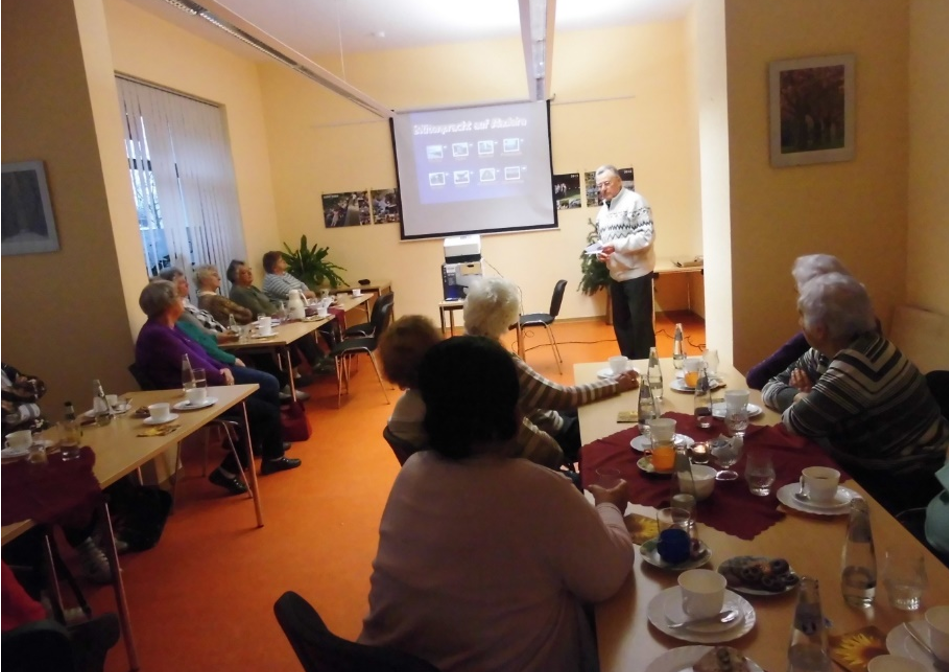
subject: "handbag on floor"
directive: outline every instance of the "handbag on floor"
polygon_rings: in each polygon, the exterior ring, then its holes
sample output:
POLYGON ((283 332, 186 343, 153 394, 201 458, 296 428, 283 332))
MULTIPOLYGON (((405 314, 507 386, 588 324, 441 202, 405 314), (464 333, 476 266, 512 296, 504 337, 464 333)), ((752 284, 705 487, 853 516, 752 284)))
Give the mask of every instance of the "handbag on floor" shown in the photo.
POLYGON ((296 401, 281 406, 281 420, 283 428, 283 437, 285 441, 296 442, 308 440, 311 434, 312 429, 303 404, 302 402, 296 401))

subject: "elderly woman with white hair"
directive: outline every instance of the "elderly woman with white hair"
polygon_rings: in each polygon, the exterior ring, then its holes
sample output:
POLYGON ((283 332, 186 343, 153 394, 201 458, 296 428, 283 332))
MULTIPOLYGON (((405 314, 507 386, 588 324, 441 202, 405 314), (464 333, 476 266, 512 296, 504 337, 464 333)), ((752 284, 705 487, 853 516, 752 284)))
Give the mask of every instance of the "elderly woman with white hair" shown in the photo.
POLYGON ((863 285, 847 274, 829 273, 815 277, 802 286, 798 302, 800 325, 811 348, 783 372, 769 381, 761 392, 766 405, 783 413, 783 423, 790 432, 816 440, 878 500, 891 512, 924 505, 941 489, 934 473, 944 464, 949 446, 949 425, 928 389, 925 379, 912 362, 878 332, 871 301, 863 285))
MULTIPOLYGON (((544 377, 518 357, 514 357, 520 383, 519 410, 538 428, 554 437, 570 462, 576 461, 580 446, 579 423, 575 413, 576 407, 614 396, 639 387, 635 373, 622 374, 618 377, 585 385, 563 386, 544 377)), ((478 281, 470 287, 465 301, 464 314, 466 332, 471 335, 481 335, 498 341, 517 322, 520 311, 518 287, 512 281, 499 277, 489 277, 478 281)))
MULTIPOLYGON (((807 351, 809 346, 803 332, 798 332, 776 351, 764 360, 750 369, 746 376, 747 386, 760 391, 769 380, 783 371, 807 351)), ((791 272, 796 284, 798 294, 807 282, 817 276, 833 272, 851 275, 837 257, 826 254, 812 254, 798 257, 795 261, 791 272)))

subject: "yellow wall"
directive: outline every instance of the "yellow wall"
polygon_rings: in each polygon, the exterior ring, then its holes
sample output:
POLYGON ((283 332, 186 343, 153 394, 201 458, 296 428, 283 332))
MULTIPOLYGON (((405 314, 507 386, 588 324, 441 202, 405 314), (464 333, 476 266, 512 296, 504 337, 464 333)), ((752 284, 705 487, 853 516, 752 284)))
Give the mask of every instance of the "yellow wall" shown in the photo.
MULTIPOLYGON (((72 399, 81 411, 90 404, 92 378, 100 378, 107 390, 117 392, 131 388, 131 380, 125 368, 133 359, 130 324, 123 306, 122 274, 113 234, 110 200, 97 133, 95 107, 89 93, 100 85, 85 73, 84 56, 95 62, 101 55, 84 52, 79 28, 104 34, 100 7, 83 1, 41 0, 27 3, 16 0, 2 1, 3 162, 44 160, 61 250, 54 253, 3 257, 2 272, 3 361, 47 380, 50 389, 42 405, 52 419, 59 419, 62 401, 72 399)), ((113 203, 115 213, 121 211, 121 203, 113 203)))
POLYGON ((256 64, 201 39, 122 0, 104 0, 115 71, 222 105, 224 109, 230 141, 247 254, 259 272, 262 253, 279 248, 280 238, 277 230, 270 171, 270 159, 263 122, 262 106, 256 64))
POLYGON ((816 252, 834 253, 866 284, 885 327, 894 307, 904 298, 907 240, 907 70, 909 17, 908 4, 886 0, 785 0, 765 5, 758 0, 731 0, 726 3, 735 362, 741 371, 764 357, 797 330, 794 289, 789 270, 795 256, 816 252), (787 168, 770 168, 768 149, 767 63, 772 60, 844 53, 856 54, 856 157, 854 161, 787 168))
POLYGON ((949 190, 946 185, 949 168, 949 88, 946 82, 949 71, 949 4, 943 0, 912 0, 910 16, 909 93, 909 214, 907 267, 907 302, 949 316, 949 190))
MULTIPOLYGON (((688 127, 685 38, 679 22, 632 28, 622 28, 557 35, 555 42, 553 91, 557 96, 551 112, 553 163, 555 173, 592 170, 602 163, 635 166, 637 187, 652 204, 658 227, 657 253, 663 257, 701 252, 694 138, 681 130, 688 127)), ((328 192, 396 186, 389 127, 351 104, 306 83, 302 77, 277 65, 261 66, 261 81, 271 155, 277 215, 283 240, 297 242, 301 234, 331 248, 331 259, 348 270, 343 276, 350 281, 364 277, 390 278, 398 295, 399 313, 435 314, 441 291, 442 240, 401 243, 396 225, 327 230, 322 224, 320 194, 328 192)), ((351 55, 345 61, 347 80, 398 110, 522 98, 527 90, 519 41, 511 40, 351 55)), ((574 291, 580 282, 579 257, 595 208, 561 212, 559 231, 483 236, 484 260, 522 287, 526 311, 545 309, 556 280, 566 278, 569 282, 561 316, 568 318, 603 314, 603 297, 591 299, 574 291)))

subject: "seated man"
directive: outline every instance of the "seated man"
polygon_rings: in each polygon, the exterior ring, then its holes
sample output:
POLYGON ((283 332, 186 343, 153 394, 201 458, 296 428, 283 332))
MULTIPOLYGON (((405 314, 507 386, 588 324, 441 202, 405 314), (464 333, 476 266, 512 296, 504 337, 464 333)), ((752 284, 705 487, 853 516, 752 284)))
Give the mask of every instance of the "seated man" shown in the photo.
MULTIPOLYGON (((277 308, 264 292, 253 285, 253 271, 243 260, 232 260, 226 272, 226 277, 232 284, 230 295, 231 300, 250 310, 254 316, 272 316, 277 312, 277 308)), ((299 338, 291 349, 291 355, 294 366, 298 365, 299 357, 296 350, 305 358, 308 364, 321 372, 327 372, 336 373, 335 362, 325 359, 314 338, 299 338)), ((308 382, 297 382, 298 387, 308 382)))
MULTIPOLYGON (((575 413, 576 407, 614 396, 639 387, 634 373, 627 373, 615 378, 577 386, 564 386, 545 378, 512 352, 517 369, 521 387, 519 410, 538 428, 554 437, 571 463, 576 461, 580 447, 579 423, 575 413)), ((497 341, 516 324, 520 313, 518 288, 512 281, 500 277, 483 278, 469 289, 464 308, 465 327, 468 334, 484 336, 497 341)))
POLYGON ((811 349, 765 385, 761 395, 766 405, 783 413, 783 422, 789 431, 818 441, 876 499, 891 512, 925 505, 941 487, 933 474, 943 465, 949 443, 949 423, 943 418, 922 374, 897 348, 878 333, 870 300, 861 282, 839 272, 817 276, 802 287, 798 303, 801 325, 811 349))
MULTIPOLYGON (((266 295, 273 301, 288 301, 290 290, 298 290, 302 292, 305 299, 315 299, 316 295, 305 283, 287 272, 287 264, 280 251, 271 251, 264 254, 262 262, 266 274, 263 283, 263 289, 266 295)), ((330 349, 337 344, 338 340, 336 333, 338 323, 333 321, 318 328, 330 349)))
MULTIPOLYGON (((418 388, 418 369, 425 354, 443 338, 429 318, 417 315, 399 317, 380 337, 379 351, 385 378, 405 391, 395 405, 387 426, 396 437, 411 444, 418 450, 427 448, 428 438, 423 426, 426 408, 418 388)), ((520 424, 514 445, 519 452, 511 456, 521 457, 556 470, 564 463, 564 455, 556 441, 548 434, 538 429, 524 417, 520 424)))

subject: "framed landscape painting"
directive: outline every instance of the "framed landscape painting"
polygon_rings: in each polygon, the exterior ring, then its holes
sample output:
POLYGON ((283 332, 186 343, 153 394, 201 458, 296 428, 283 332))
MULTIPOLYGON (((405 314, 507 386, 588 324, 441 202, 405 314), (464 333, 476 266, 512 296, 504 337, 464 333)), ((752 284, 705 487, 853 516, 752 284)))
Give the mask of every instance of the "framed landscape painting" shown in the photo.
POLYGON ((60 249, 43 162, 39 161, 2 164, 2 232, 0 236, 0 252, 4 255, 13 255, 52 252, 60 249))
POLYGON ((840 55, 776 61, 769 64, 770 119, 770 154, 772 167, 779 167, 852 160, 854 156, 855 109, 854 76, 854 55, 840 55))

